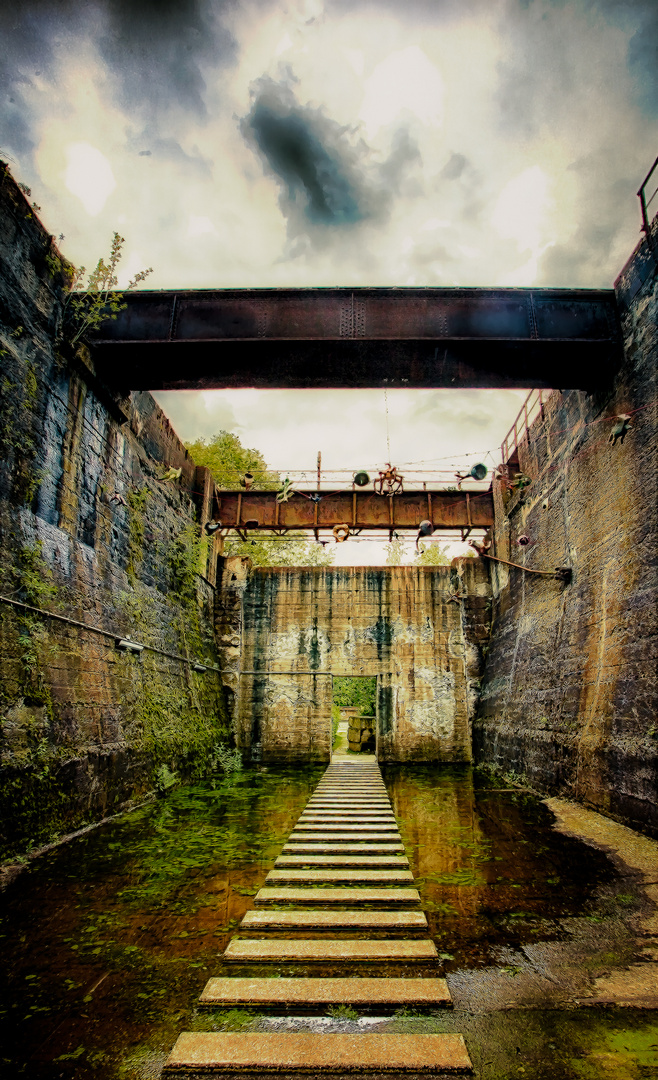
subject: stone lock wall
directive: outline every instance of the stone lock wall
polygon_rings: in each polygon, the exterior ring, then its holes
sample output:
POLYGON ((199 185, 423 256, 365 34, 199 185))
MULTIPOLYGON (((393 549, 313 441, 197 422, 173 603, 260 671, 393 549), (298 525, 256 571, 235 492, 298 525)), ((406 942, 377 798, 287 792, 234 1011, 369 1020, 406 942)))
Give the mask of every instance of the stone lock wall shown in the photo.
POLYGON ((378 676, 377 755, 383 761, 469 761, 471 754, 470 728, 489 626, 490 594, 486 567, 472 559, 456 560, 452 567, 292 568, 250 569, 247 560, 227 559, 216 621, 225 680, 233 699, 238 744, 248 753, 256 749, 265 761, 329 761, 331 749, 332 676, 378 676))
POLYGON ((152 791, 161 765, 188 775, 200 766, 210 746, 230 736, 220 674, 194 672, 186 657, 216 667, 213 627, 215 555, 200 529, 211 499, 208 471, 196 469, 163 413, 148 393, 114 397, 97 381, 87 353, 68 349, 60 334, 63 297, 56 249, 11 177, 0 168, 0 595, 0 722, 0 857, 97 819, 152 791), (128 637, 157 649, 132 656, 115 648, 116 637, 128 637), (182 470, 179 480, 161 480, 169 467, 182 470))
MULTIPOLYGON (((615 382, 607 392, 593 395, 577 391, 555 391, 519 448, 519 468, 533 480, 529 488, 510 496, 503 482, 495 483, 496 519, 494 555, 533 568, 572 567, 573 579, 569 585, 499 564, 491 564, 495 599, 492 638, 474 733, 475 760, 528 779, 539 791, 564 794, 650 832, 658 833, 658 493, 656 455, 658 424, 658 282, 655 259, 644 240, 616 283, 625 356, 615 382), (615 414, 631 413, 631 426, 622 443, 609 441, 615 414), (524 549, 515 542, 524 533, 531 541, 524 549)), ((654 251, 658 251, 658 226, 654 221, 654 251)))

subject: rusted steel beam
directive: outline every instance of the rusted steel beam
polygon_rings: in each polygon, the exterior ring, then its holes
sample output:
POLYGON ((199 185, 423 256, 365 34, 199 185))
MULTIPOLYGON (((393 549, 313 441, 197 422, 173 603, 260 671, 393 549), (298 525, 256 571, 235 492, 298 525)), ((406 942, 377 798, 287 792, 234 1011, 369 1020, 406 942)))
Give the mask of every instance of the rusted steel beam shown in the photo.
POLYGON ((421 521, 427 519, 430 513, 435 530, 454 530, 462 527, 487 528, 493 524, 493 502, 491 491, 477 492, 413 491, 390 497, 377 495, 372 491, 343 490, 339 492, 297 492, 286 502, 278 503, 275 492, 218 491, 216 510, 223 527, 250 531, 308 529, 332 529, 337 525, 348 524, 353 531, 364 529, 389 532, 393 529, 417 530, 421 521), (320 501, 308 496, 321 496, 320 501))
POLYGON ((617 362, 620 352, 614 290, 384 288, 380 289, 277 289, 168 292, 142 291, 126 295, 127 306, 115 320, 103 324, 95 337, 94 354, 99 374, 110 384, 134 389, 205 388, 237 386, 303 387, 318 386, 520 386, 535 387, 589 386, 617 362))

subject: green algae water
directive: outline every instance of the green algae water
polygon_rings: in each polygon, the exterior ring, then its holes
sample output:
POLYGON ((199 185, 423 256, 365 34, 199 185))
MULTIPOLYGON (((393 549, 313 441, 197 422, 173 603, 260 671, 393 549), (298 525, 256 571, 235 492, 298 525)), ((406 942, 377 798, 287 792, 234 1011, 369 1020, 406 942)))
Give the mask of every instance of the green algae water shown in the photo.
MULTIPOLYGON (((275 860, 323 770, 248 770, 221 781, 173 789, 166 797, 91 832, 35 860, 1 897, 0 945, 4 975, 0 1069, 3 1078, 103 1077, 112 1080, 156 1078, 179 1032, 194 1029, 252 1030, 272 1022, 246 1011, 206 1012, 195 1008, 198 995, 211 974, 338 975, 326 966, 222 964, 220 956, 275 860)), ((383 772, 441 960, 441 971, 452 973, 456 986, 531 947, 564 936, 564 918, 600 919, 594 893, 604 883, 616 889, 615 872, 604 855, 552 830, 550 812, 532 795, 498 787, 471 769, 393 768, 383 772)), ((480 1080, 628 1077, 638 1080, 657 1074, 655 1015, 627 1010, 509 1010, 476 1017, 456 1004, 455 1012, 433 1017, 400 1015, 388 1022, 387 1030, 463 1030, 480 1080)), ((436 968, 351 965, 351 975, 437 974, 436 968)), ((509 983, 514 984, 514 964, 509 960, 509 983)))

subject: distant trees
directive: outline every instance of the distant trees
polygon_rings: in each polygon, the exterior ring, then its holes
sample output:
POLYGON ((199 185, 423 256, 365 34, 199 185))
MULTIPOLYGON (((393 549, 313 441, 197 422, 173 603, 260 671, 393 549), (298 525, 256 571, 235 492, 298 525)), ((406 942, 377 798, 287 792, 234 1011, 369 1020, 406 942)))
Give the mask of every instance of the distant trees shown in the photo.
MULTIPOLYGON (((233 433, 222 430, 208 440, 202 438, 185 444, 195 464, 208 467, 218 487, 233 490, 243 487, 245 474, 250 473, 253 478, 252 490, 276 490, 282 487, 279 475, 269 468, 260 451, 243 447, 238 436, 233 433)), ((288 534, 289 538, 272 538, 242 541, 226 541, 224 549, 224 555, 249 557, 255 566, 323 566, 332 564, 334 557, 332 549, 314 541, 306 540, 303 533, 288 534)))
POLYGON ((272 490, 281 486, 278 474, 269 469, 261 453, 257 450, 243 447, 238 436, 233 433, 222 430, 208 440, 202 438, 185 444, 195 464, 209 469, 218 487, 235 490, 241 486, 246 473, 251 473, 254 479, 253 489, 272 490))
POLYGON ((450 565, 451 560, 446 553, 446 546, 442 546, 436 543, 430 543, 426 544, 420 543, 414 555, 413 561, 409 560, 405 542, 395 535, 393 540, 386 545, 387 558, 385 563, 390 566, 409 565, 450 565))
POLYGON ((374 716, 376 711, 376 677, 333 677, 333 702, 340 707, 354 707, 359 709, 362 716, 374 716))

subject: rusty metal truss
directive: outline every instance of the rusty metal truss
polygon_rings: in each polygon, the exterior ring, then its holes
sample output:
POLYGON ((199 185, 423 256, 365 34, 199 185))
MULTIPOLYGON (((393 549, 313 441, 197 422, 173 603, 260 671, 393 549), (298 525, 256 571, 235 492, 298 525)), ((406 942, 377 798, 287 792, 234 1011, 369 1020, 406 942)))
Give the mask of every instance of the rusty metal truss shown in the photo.
POLYGON ((94 338, 94 359, 99 377, 116 389, 198 389, 232 387, 482 387, 591 388, 605 381, 621 356, 614 290, 447 288, 368 288, 351 290, 330 288, 197 291, 143 291, 125 294, 126 307, 115 320, 103 324, 94 338))
POLYGON ((290 530, 332 530, 335 526, 348 525, 352 536, 362 531, 417 531, 421 520, 429 520, 437 531, 462 531, 463 536, 473 529, 486 529, 494 524, 492 491, 474 492, 418 491, 407 492, 389 497, 376 494, 372 491, 345 490, 338 492, 297 492, 286 502, 278 502, 275 491, 248 492, 234 491, 216 491, 213 503, 213 517, 221 523, 222 529, 235 530, 241 535, 264 531, 284 536, 290 530))

